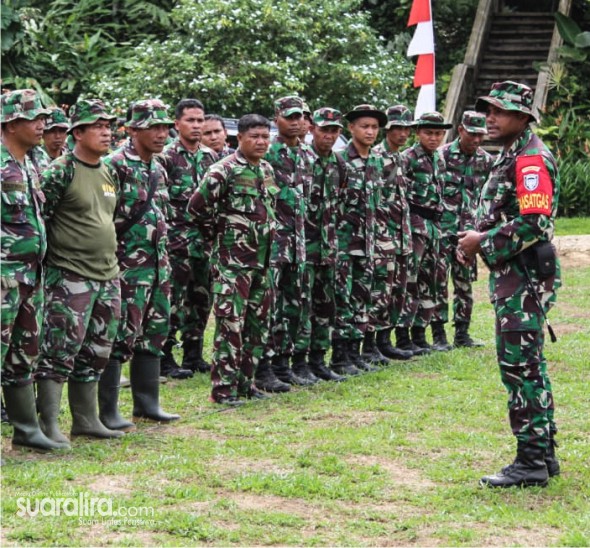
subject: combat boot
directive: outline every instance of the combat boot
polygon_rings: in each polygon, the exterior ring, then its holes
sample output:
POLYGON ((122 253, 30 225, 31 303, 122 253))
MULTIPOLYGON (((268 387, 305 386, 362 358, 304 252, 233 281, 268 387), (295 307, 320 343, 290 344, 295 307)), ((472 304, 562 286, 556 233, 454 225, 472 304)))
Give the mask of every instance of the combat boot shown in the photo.
POLYGON ((377 371, 378 367, 374 366, 369 362, 364 360, 361 356, 360 350, 361 348, 361 340, 353 340, 348 342, 348 352, 349 358, 356 368, 362 371, 369 372, 377 371))
POLYGON ((298 352, 293 355, 292 360, 292 371, 297 377, 305 379, 311 382, 311 384, 315 384, 320 381, 311 371, 308 366, 306 358, 306 353, 298 352))
POLYGON ((130 372, 131 388, 133 400, 133 421, 145 420, 156 422, 169 422, 180 419, 180 415, 167 413, 161 409, 159 399, 159 380, 160 358, 151 354, 143 353, 138 353, 132 359, 130 363, 130 372))
POLYGON ((168 338, 162 349, 164 355, 160 364, 160 376, 181 380, 193 377, 193 372, 187 369, 181 368, 173 356, 172 350, 176 345, 176 340, 168 338))
POLYGON ((63 449, 64 445, 56 442, 46 436, 42 431, 39 425, 36 410, 33 383, 23 386, 4 386, 3 389, 5 405, 10 422, 13 427, 13 432, 12 443, 13 447, 24 447, 43 452, 58 449, 63 449))
POLYGON ((70 440, 59 430, 58 419, 60 413, 62 393, 64 384, 49 379, 37 380, 37 410, 39 414, 39 424, 41 429, 46 436, 64 448, 70 448, 70 440))
POLYGON ((555 435, 557 432, 552 430, 550 432, 548 448, 546 450, 545 457, 545 461, 548 471, 549 477, 554 477, 560 475, 560 465, 556 455, 555 449, 559 446, 558 445, 555 439, 555 435))
POLYGON ((274 373, 271 366, 271 360, 268 358, 262 358, 257 368, 256 369, 254 378, 256 387, 267 392, 287 392, 291 389, 290 385, 279 380, 274 373))
POLYGON ((390 359, 397 360, 407 360, 413 358, 413 352, 410 350, 405 350, 392 346, 390 338, 392 329, 384 329, 386 330, 377 331, 376 338, 376 345, 381 354, 390 359))
POLYGON ((71 436, 84 436, 103 439, 112 438, 119 438, 124 436, 124 432, 117 430, 112 430, 104 426, 100 421, 98 415, 97 401, 98 385, 98 381, 86 382, 78 382, 68 379, 68 397, 72 419, 71 436))
POLYGON ((480 484, 484 486, 506 488, 515 486, 520 487, 538 486, 543 487, 547 486, 549 476, 545 460, 545 449, 518 442, 517 456, 512 464, 504 467, 499 473, 489 476, 485 476, 480 480, 480 484))
POLYGON ((453 348, 448 342, 445 330, 444 323, 440 321, 431 322, 431 327, 433 339, 433 343, 432 347, 431 347, 433 351, 449 351, 453 348))
POLYGON ((395 327, 396 343, 396 349, 412 352, 412 356, 418 356, 430 353, 430 350, 425 348, 421 348, 412 342, 410 335, 409 328, 401 327, 395 327))
POLYGON ((470 336, 468 332, 470 323, 466 321, 455 321, 455 326, 454 347, 484 347, 483 343, 477 342, 473 340, 470 336))
POLYGON ((183 343, 183 361, 181 366, 183 369, 187 369, 194 372, 203 373, 210 373, 212 365, 203 359, 203 337, 192 340, 185 340, 183 343))
POLYGON ((411 329, 411 337, 412 341, 417 347, 421 349, 426 350, 426 353, 431 353, 432 349, 431 345, 426 341, 425 334, 425 327, 413 326, 411 329))
POLYGON ((344 376, 339 375, 326 366, 324 359, 325 357, 325 351, 321 350, 310 350, 308 365, 313 374, 320 379, 330 381, 340 382, 345 380, 344 376))
POLYGON ((311 381, 300 377, 293 372, 289 365, 289 355, 275 355, 272 359, 272 369, 277 378, 281 381, 290 385, 305 386, 310 386, 315 383, 311 381))
POLYGON ((338 375, 348 375, 352 376, 361 374, 361 371, 351 362, 348 351, 348 341, 344 339, 334 339, 332 345, 332 360, 330 366, 338 375))
POLYGON ((376 335, 375 331, 367 331, 364 336, 362 348, 361 358, 366 362, 378 366, 385 366, 389 364, 389 360, 381 353, 376 343, 376 335))
POLYGON ((135 425, 131 422, 123 418, 120 414, 118 405, 120 388, 121 364, 119 360, 110 359, 101 375, 98 385, 99 419, 106 427, 112 430, 119 430, 125 432, 129 432, 136 429, 135 425))

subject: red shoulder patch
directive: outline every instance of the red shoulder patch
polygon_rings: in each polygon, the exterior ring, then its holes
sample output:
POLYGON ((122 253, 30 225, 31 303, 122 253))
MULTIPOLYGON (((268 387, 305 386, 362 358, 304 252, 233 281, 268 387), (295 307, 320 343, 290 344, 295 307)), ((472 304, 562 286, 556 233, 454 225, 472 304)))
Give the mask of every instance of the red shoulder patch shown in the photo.
POLYGON ((551 177, 547 168, 541 155, 532 155, 528 156, 519 156, 516 160, 516 174, 517 196, 519 204, 520 214, 539 214, 550 215, 552 207, 553 189, 551 177))

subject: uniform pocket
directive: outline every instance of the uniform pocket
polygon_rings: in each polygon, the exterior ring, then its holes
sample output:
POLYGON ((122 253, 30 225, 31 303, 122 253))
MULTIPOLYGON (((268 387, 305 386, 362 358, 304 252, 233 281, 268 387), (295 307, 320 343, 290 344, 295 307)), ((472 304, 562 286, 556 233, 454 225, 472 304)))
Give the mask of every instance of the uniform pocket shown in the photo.
POLYGON ((3 222, 18 224, 23 224, 28 222, 27 215, 27 208, 31 207, 32 201, 30 196, 26 190, 5 190, 3 189, 1 193, 2 205, 2 218, 3 222))

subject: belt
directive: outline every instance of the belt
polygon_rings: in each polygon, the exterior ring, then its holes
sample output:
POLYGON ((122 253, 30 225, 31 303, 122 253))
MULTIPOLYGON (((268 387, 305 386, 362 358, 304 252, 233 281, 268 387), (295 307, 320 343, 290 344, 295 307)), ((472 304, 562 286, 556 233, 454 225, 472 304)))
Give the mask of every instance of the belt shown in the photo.
POLYGON ((442 212, 428 208, 411 203, 409 205, 410 212, 418 215, 425 219, 436 221, 440 221, 442 217, 442 212))

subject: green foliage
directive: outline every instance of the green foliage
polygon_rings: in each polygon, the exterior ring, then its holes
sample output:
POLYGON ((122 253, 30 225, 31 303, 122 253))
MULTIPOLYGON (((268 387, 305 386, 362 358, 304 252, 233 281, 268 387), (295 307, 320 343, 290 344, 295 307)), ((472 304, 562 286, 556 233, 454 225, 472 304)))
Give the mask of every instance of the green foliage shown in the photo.
POLYGON ((307 98, 312 108, 330 104, 345 110, 361 102, 370 102, 382 107, 407 98, 411 90, 412 66, 402 53, 387 49, 368 24, 368 17, 358 10, 360 0, 349 0, 337 3, 327 0, 310 0, 304 3, 285 0, 182 0, 171 15, 179 31, 162 42, 145 41, 130 54, 125 71, 117 76, 103 75, 95 80, 92 91, 123 107, 130 101, 149 96, 157 96, 172 104, 187 96, 202 98, 208 110, 220 112, 228 116, 238 116, 247 112, 272 113, 273 97, 297 92, 307 98))

